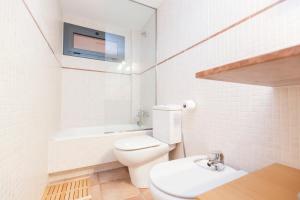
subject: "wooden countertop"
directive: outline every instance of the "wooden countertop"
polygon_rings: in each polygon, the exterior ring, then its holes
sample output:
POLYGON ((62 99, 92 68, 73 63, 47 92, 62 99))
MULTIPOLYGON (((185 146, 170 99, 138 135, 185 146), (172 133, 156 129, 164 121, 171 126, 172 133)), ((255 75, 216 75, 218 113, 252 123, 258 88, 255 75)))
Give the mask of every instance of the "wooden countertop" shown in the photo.
POLYGON ((257 171, 249 174, 239 179, 233 181, 222 186, 216 188, 201 195, 196 199, 201 200, 297 200, 297 195, 300 191, 300 170, 292 168, 279 164, 274 164, 272 165, 257 171))

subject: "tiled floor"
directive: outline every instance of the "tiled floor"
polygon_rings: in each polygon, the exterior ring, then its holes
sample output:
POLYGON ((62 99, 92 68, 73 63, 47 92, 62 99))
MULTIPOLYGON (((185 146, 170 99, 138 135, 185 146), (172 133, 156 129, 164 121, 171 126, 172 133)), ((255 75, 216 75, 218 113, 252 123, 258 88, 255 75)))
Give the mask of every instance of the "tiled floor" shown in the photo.
POLYGON ((91 177, 91 194, 94 200, 152 200, 151 192, 147 189, 139 189, 131 184, 128 172, 126 168, 119 168, 121 169, 112 170, 107 172, 103 172, 96 174, 91 177))
POLYGON ((139 189, 132 185, 130 179, 129 174, 127 168, 123 167, 118 169, 102 172, 92 175, 89 177, 81 177, 63 181, 63 182, 54 183, 50 185, 46 188, 44 193, 43 200, 90 200, 92 196, 92 200, 153 200, 150 191, 147 189, 139 189))

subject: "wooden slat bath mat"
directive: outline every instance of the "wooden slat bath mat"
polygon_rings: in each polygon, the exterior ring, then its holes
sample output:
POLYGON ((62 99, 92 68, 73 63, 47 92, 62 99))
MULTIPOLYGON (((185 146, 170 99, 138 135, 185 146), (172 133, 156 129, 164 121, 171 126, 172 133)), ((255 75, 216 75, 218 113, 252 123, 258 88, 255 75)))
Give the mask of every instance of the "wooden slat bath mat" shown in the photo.
POLYGON ((90 194, 89 188, 90 184, 90 180, 87 176, 86 178, 76 179, 60 183, 48 185, 44 192, 44 194, 42 200, 91 200, 92 198, 90 194))

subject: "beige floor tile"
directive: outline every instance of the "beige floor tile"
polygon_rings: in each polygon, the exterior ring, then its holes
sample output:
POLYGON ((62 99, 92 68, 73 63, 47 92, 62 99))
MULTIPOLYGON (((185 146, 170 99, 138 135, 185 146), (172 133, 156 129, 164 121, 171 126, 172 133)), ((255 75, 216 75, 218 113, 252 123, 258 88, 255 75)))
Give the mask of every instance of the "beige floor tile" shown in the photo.
POLYGON ((92 200, 102 200, 102 196, 100 188, 100 185, 95 185, 90 188, 90 193, 92 197, 92 200))
POLYGON ((124 167, 120 168, 103 172, 98 173, 99 180, 100 184, 108 182, 117 180, 128 179, 129 177, 129 175, 127 167, 124 167))
POLYGON ((92 197, 92 200, 102 200, 102 196, 100 188, 99 179, 98 181, 98 177, 95 173, 95 175, 92 175, 90 178, 90 193, 92 197))
POLYGON ((149 189, 140 189, 142 195, 144 199, 145 200, 153 200, 152 194, 151 193, 149 189))
POLYGON ((90 186, 99 185, 100 183, 99 182, 98 175, 96 174, 94 174, 90 176, 90 183, 89 181, 90 185, 90 186))
POLYGON ((101 189, 103 200, 123 200, 139 196, 140 192, 138 188, 134 187, 131 183, 129 179, 125 179, 123 180, 113 181, 101 184, 101 189))
MULTIPOLYGON (((95 174, 88 177, 89 179, 88 183, 89 189, 89 193, 92 197, 92 200, 153 200, 151 193, 149 189, 139 189, 134 186, 131 182, 126 168, 122 169, 114 170, 112 173, 108 172, 102 172, 100 176, 100 174, 95 174), (108 181, 114 179, 119 179, 124 176, 125 178, 118 180, 108 181), (101 177, 103 182, 101 185, 100 181, 101 177)), ((72 179, 73 181, 78 179, 72 179)), ((63 186, 62 189, 63 191, 63 186)))
POLYGON ((145 200, 142 195, 140 195, 138 196, 126 199, 127 200, 145 200))

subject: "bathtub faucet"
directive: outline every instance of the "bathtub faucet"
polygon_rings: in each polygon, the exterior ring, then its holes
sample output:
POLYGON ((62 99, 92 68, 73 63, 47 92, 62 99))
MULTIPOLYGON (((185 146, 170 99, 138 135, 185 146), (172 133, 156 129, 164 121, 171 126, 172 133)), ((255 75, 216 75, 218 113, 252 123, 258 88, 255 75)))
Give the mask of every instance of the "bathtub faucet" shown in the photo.
POLYGON ((139 110, 137 116, 137 125, 139 126, 143 126, 145 122, 145 118, 148 117, 149 117, 149 115, 147 111, 143 110, 139 110))
POLYGON ((209 161, 208 159, 207 165, 212 168, 212 169, 216 171, 220 171, 224 169, 224 156, 222 152, 220 151, 214 151, 210 153, 208 157, 209 161))

